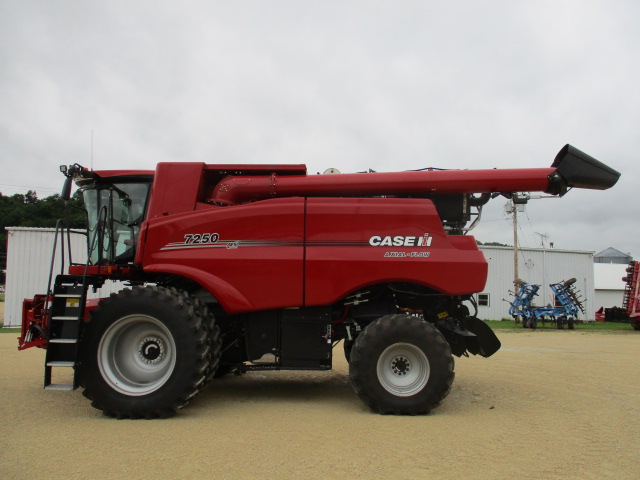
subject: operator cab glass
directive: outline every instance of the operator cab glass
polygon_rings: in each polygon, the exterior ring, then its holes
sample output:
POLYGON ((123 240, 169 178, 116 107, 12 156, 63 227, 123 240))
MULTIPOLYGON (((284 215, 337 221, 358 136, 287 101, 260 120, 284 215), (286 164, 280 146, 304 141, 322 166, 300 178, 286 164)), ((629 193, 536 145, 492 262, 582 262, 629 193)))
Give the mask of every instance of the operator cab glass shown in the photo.
POLYGON ((88 215, 88 239, 89 265, 118 264, 125 264, 134 261, 135 247, 140 225, 144 219, 150 186, 150 182, 124 182, 104 183, 100 182, 84 187, 82 191, 85 205, 88 215))

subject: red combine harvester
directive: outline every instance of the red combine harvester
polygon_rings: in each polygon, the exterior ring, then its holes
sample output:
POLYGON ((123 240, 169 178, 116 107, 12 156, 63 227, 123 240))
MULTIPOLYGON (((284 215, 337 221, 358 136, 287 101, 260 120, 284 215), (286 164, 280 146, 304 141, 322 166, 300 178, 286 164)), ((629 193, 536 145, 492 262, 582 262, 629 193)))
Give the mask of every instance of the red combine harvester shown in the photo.
POLYGON ((623 308, 629 316, 629 320, 634 330, 640 330, 640 262, 636 261, 631 261, 626 269, 627 276, 621 279, 626 283, 623 300, 623 308))
POLYGON ((483 204, 499 194, 511 197, 519 192, 540 191, 562 196, 571 188, 608 189, 618 181, 619 173, 567 144, 549 168, 531 169, 443 170, 325 175, 307 175, 305 165, 211 165, 199 163, 159 163, 155 171, 90 171, 78 165, 60 168, 67 177, 62 196, 68 200, 73 180, 81 188, 88 217, 88 263, 70 265, 54 282, 48 293, 25 301, 20 349, 35 346, 46 348, 45 389, 71 389, 81 386, 94 407, 118 418, 149 418, 169 416, 189 402, 212 378, 235 372, 282 369, 325 370, 332 368, 332 348, 342 340, 354 390, 371 409, 379 413, 418 414, 427 413, 447 396, 454 378, 454 356, 477 354, 488 358, 500 348, 500 342, 490 328, 475 316, 474 294, 484 289, 488 264, 468 231, 479 218, 483 204), (87 289, 100 287, 107 280, 127 281, 130 286, 96 304, 86 301, 87 289), (52 381, 53 369, 74 368, 73 384, 63 386, 52 381))

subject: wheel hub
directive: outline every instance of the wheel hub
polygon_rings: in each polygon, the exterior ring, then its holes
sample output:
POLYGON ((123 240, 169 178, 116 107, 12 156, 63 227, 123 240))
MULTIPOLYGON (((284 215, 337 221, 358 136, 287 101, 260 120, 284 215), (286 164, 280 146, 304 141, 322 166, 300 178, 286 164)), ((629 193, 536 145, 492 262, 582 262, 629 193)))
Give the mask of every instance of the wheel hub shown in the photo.
POLYGON ((406 357, 402 356, 398 356, 392 360, 391 365, 392 370, 395 375, 399 376, 403 376, 408 374, 411 369, 411 363, 406 357))
POLYGON ((400 342, 389 346, 379 356, 376 369, 378 380, 384 389, 395 396, 406 397, 419 393, 428 383, 430 375, 430 365, 426 354, 418 347, 412 344, 400 342))
POLYGON ((176 346, 172 334, 162 322, 154 317, 140 314, 134 314, 117 319, 104 333, 98 346, 98 366, 101 374, 106 383, 116 391, 128 396, 142 396, 154 392, 163 386, 171 376, 176 364, 176 346))
POLYGON ((151 364, 155 364, 161 361, 164 356, 165 351, 164 344, 161 339, 154 337, 148 337, 141 340, 138 352, 139 357, 146 363, 151 364))

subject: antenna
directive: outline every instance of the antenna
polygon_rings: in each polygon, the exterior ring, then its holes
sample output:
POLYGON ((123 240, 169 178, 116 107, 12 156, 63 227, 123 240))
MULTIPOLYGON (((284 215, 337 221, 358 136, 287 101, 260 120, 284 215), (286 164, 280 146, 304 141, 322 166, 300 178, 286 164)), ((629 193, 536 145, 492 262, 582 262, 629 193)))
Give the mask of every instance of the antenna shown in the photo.
POLYGON ((549 239, 549 235, 547 234, 537 232, 533 232, 540 237, 540 241, 541 245, 542 248, 546 248, 545 246, 545 242, 549 239))
POLYGON ((94 131, 92 128, 91 133, 91 151, 90 168, 92 172, 93 170, 93 166, 94 148, 94 131))

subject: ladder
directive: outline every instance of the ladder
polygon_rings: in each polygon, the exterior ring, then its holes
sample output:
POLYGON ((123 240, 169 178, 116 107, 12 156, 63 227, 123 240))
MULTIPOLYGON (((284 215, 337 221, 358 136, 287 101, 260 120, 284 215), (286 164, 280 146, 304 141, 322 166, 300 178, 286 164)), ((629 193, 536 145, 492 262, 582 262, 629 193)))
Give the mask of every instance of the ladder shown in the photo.
POLYGON ((48 390, 72 390, 78 387, 77 378, 75 374, 71 384, 52 383, 52 370, 59 368, 75 368, 77 363, 79 340, 82 332, 84 308, 86 299, 87 286, 83 284, 82 276, 57 275, 54 287, 50 300, 49 313, 49 336, 45 361, 44 388, 48 390))

